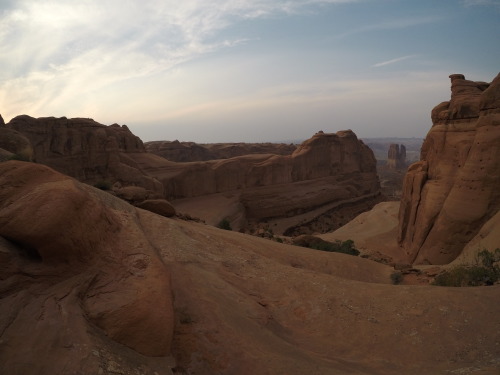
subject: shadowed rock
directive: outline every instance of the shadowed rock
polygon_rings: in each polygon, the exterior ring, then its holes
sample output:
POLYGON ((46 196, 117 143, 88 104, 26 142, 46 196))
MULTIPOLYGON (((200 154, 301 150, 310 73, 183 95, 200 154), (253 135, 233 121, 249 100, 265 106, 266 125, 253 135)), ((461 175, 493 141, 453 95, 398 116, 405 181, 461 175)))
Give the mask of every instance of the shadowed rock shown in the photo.
POLYGON ((408 254, 411 261, 417 263, 446 264, 455 259, 461 252, 464 247, 477 233, 484 223, 494 216, 500 208, 500 98, 500 74, 490 84, 465 80, 464 75, 451 75, 451 100, 440 104, 433 109, 432 114, 433 125, 424 142, 421 152, 421 160, 409 167, 404 183, 399 220, 399 243, 408 254))

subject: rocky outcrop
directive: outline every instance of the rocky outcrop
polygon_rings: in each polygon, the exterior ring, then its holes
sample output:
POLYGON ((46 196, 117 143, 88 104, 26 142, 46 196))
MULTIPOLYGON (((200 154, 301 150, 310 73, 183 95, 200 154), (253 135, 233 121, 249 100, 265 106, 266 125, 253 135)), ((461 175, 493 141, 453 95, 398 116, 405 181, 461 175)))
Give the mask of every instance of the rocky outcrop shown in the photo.
POLYGON ((118 199, 39 164, 10 161, 0 164, 0 366, 4 374, 107 373, 135 374, 132 369, 140 368, 143 374, 168 373, 173 331, 173 315, 169 273, 139 226, 136 212, 133 207, 118 199))
POLYGON ((494 216, 500 208, 500 119, 500 74, 495 78, 491 84, 466 80, 463 75, 455 74, 451 76, 451 100, 440 104, 433 109, 432 114, 433 125, 424 142, 421 153, 421 160, 409 167, 405 178, 399 216, 399 243, 408 254, 411 261, 417 263, 446 264, 455 259, 461 252, 464 247, 477 233, 484 223, 494 216))
POLYGON ((79 118, 72 119, 48 117, 36 119, 25 115, 14 117, 6 126, 11 131, 16 131, 28 139, 32 146, 35 160, 39 163, 47 165, 62 173, 69 175, 89 184, 93 184, 103 181, 108 181, 112 184, 133 185, 141 186, 150 192, 151 197, 161 197, 163 193, 163 186, 156 180, 144 173, 134 160, 133 155, 139 153, 147 153, 141 140, 130 132, 126 125, 120 126, 116 124, 109 126, 102 125, 91 119, 79 118))
MULTIPOLYGON (((409 375, 459 373, 472 369, 482 374, 498 373, 499 349, 496 318, 500 313, 500 289, 497 285, 486 288, 442 288, 427 286, 391 285, 392 267, 350 255, 311 250, 196 223, 167 218, 132 206, 113 196, 67 177, 39 164, 11 161, 0 164, 0 373, 11 375, 96 374, 150 375, 187 374, 253 375, 258 374, 364 374, 409 375)), ((375 223, 384 226, 388 222, 377 216, 375 223)))
POLYGON ((393 169, 402 169, 406 168, 406 149, 405 145, 391 144, 389 147, 387 159, 387 164, 388 168, 393 169))
POLYGON ((258 222, 265 219, 291 217, 329 205, 364 199, 370 200, 379 195, 380 190, 376 169, 376 163, 372 151, 358 139, 352 131, 342 131, 335 134, 318 133, 298 147, 290 156, 264 154, 248 155, 229 159, 204 162, 182 163, 165 163, 152 166, 142 165, 144 170, 162 182, 165 187, 166 195, 170 201, 229 192, 237 194, 242 205, 246 219, 253 222, 258 222))
POLYGON ((204 161, 222 159, 227 159, 239 156, 254 154, 266 154, 289 155, 297 148, 292 144, 268 143, 226 143, 204 144, 199 144, 192 142, 181 142, 177 141, 158 141, 146 142, 145 145, 147 151, 165 158, 168 160, 176 162, 185 162, 204 161))

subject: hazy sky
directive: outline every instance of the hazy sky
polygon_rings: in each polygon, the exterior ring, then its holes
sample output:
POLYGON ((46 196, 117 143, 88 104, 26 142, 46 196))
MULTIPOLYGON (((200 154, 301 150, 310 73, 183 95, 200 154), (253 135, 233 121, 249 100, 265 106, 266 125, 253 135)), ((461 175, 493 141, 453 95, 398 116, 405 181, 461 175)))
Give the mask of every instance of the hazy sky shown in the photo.
POLYGON ((351 128, 361 137, 424 137, 430 127, 430 112, 433 106, 449 98, 449 73, 462 73, 469 79, 489 82, 500 72, 500 0, 71 0, 0 0, 0 112, 6 121, 17 115, 45 116, 90 117, 103 124, 126 124, 145 141, 162 139, 206 142, 294 140, 308 138, 317 131, 333 132, 351 128))

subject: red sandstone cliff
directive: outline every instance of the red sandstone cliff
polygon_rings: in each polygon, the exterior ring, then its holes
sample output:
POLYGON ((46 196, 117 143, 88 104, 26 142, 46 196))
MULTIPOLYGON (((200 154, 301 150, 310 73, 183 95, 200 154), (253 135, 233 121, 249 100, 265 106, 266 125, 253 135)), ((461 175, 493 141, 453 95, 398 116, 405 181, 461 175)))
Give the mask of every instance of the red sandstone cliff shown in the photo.
MULTIPOLYGON (((27 159, 32 159, 89 184, 105 181, 125 188, 117 190, 118 195, 136 204, 148 198, 166 198, 172 200, 206 196, 210 201, 213 194, 229 193, 235 197, 229 204, 240 222, 239 229, 251 223, 250 228, 264 220, 293 217, 316 210, 314 214, 286 223, 281 232, 294 228, 292 232, 298 234, 310 231, 326 231, 338 226, 361 212, 371 208, 380 198, 380 189, 373 152, 351 131, 342 131, 335 134, 318 133, 295 149, 291 155, 261 154, 251 154, 225 159, 185 163, 176 163, 147 152, 141 140, 130 132, 126 126, 113 125, 109 126, 102 125, 90 119, 44 118, 36 119, 25 115, 16 117, 3 127, 0 136, 0 147, 10 148, 2 154, 21 153, 28 155, 27 159), (328 210, 330 219, 320 219, 328 210)), ((212 152, 227 156, 247 150, 253 152, 278 149, 287 154, 291 145, 250 145, 211 145, 212 152)), ((228 214, 227 202, 222 204, 220 216, 214 224, 228 214)), ((205 219, 202 213, 185 211, 205 219)))
MULTIPOLYGON (((204 162, 178 163, 157 160, 152 164, 150 158, 139 163, 142 169, 162 182, 169 200, 198 197, 227 192, 232 192, 243 207, 245 218, 255 222, 270 218, 289 217, 313 210, 323 206, 364 200, 373 202, 380 193, 380 188, 376 170, 376 162, 372 151, 350 131, 342 131, 335 134, 318 133, 298 147, 291 155, 280 155, 264 154, 248 155, 222 160, 216 160, 204 162)), ((143 157, 138 154, 136 160, 143 157)), ((363 210, 371 208, 365 206, 363 210)))
POLYGON ((451 76, 451 100, 440 104, 433 109, 432 114, 433 125, 426 138, 421 150, 421 160, 409 167, 404 183, 399 219, 399 243, 408 254, 411 261, 417 264, 427 263, 438 264, 447 264, 459 255, 464 247, 477 233, 483 224, 499 211, 500 203, 500 74, 495 78, 491 84, 466 80, 463 75, 455 74, 451 76))
POLYGON ((37 162, 50 166, 60 172, 76 178, 81 181, 92 184, 101 181, 119 182, 124 185, 138 185, 149 191, 152 196, 163 196, 163 186, 159 182, 142 171, 130 155, 137 153, 146 153, 143 143, 139 138, 131 133, 127 126, 120 126, 116 124, 109 126, 102 125, 91 119, 79 118, 70 119, 49 117, 36 119, 25 115, 14 117, 6 126, 8 131, 16 131, 29 140, 33 148, 34 158, 37 162))

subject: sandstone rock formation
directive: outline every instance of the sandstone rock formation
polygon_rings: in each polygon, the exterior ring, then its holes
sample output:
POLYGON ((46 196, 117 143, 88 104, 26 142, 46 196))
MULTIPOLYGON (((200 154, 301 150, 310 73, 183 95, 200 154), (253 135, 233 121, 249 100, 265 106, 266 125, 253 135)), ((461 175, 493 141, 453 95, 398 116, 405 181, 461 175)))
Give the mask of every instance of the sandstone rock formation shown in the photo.
POLYGON ((96 374, 240 374, 333 374, 430 374, 463 373, 470 369, 485 374, 497 374, 499 351, 496 318, 500 313, 500 288, 443 288, 427 286, 390 285, 391 267, 354 256, 322 252, 279 243, 196 223, 167 218, 134 207, 111 195, 75 181, 41 165, 11 161, 0 165, 0 373, 11 375, 96 374))
POLYGON ((266 154, 289 155, 297 148, 292 144, 266 143, 226 143, 204 144, 199 144, 192 142, 181 142, 177 141, 158 141, 146 142, 145 145, 147 151, 165 158, 170 161, 179 162, 208 161, 208 160, 225 159, 252 154, 266 154))
POLYGON ((463 75, 455 74, 451 76, 451 100, 440 104, 433 109, 432 114, 433 125, 426 138, 421 151, 421 160, 409 167, 404 183, 399 219, 399 243, 408 254, 411 261, 415 263, 447 264, 458 256, 466 244, 476 235, 481 227, 500 210, 500 74, 495 78, 491 84, 466 80, 463 75))
POLYGON ((393 169, 402 169, 406 168, 406 149, 405 145, 391 144, 388 151, 387 164, 388 168, 393 169))
MULTIPOLYGON (((191 156, 227 158, 202 162, 176 163, 146 151, 142 141, 131 133, 127 127, 118 125, 104 126, 90 119, 44 118, 37 119, 24 115, 12 119, 0 133, 0 147, 9 142, 9 150, 0 151, 0 158, 7 159, 16 153, 27 155, 26 160, 33 159, 83 182, 106 189, 111 189, 120 197, 135 205, 145 200, 164 199, 175 200, 205 196, 210 201, 214 194, 231 194, 234 198, 216 210, 213 225, 228 215, 234 221, 232 227, 238 229, 254 227, 263 220, 297 216, 297 220, 287 221, 280 232, 292 227, 294 233, 306 233, 335 229, 359 213, 372 207, 380 198, 380 189, 373 154, 350 130, 329 135, 321 132, 299 146, 279 144, 239 144, 185 145, 174 141, 170 150, 174 154, 181 148, 189 148, 191 156), (229 157, 247 152, 245 156, 229 157), (298 216, 315 211, 307 217, 298 216), (16 146, 10 145, 15 137, 16 146)), ((185 206, 182 212, 204 219, 204 214, 185 206)), ((160 152, 165 146, 166 142, 151 142, 149 148, 160 152)), ((186 154, 180 151, 179 158, 186 154)))
MULTIPOLYGON (((165 187, 166 197, 171 201, 231 192, 241 204, 245 220, 255 223, 276 218, 287 218, 300 215, 321 208, 310 220, 340 204, 355 203, 363 200, 373 205, 380 194, 380 189, 376 169, 376 164, 372 151, 360 141, 352 131, 341 131, 335 134, 318 133, 298 147, 291 155, 258 154, 205 162, 181 163, 164 162, 151 165, 141 164, 142 169, 162 182, 165 187)), ((288 222, 281 232, 299 222, 288 222)), ((198 212, 189 212, 204 219, 203 215, 198 212)), ((371 208, 370 204, 360 209, 365 210, 371 208)), ((218 221, 228 214, 224 213, 218 221)))
POLYGON ((135 374, 137 369, 142 374, 170 373, 169 368, 173 326, 172 300, 169 273, 139 226, 137 213, 133 207, 104 192, 80 183, 45 166, 17 161, 0 162, 0 373, 5 374, 108 374, 112 373, 135 374))
POLYGON ((139 138, 133 135, 127 127, 118 125, 104 126, 90 119, 80 118, 73 119, 48 117, 36 119, 25 115, 14 117, 7 125, 7 128, 20 133, 30 141, 34 152, 34 159, 38 162, 49 166, 60 172, 76 178, 81 181, 92 184, 102 181, 117 182, 124 185, 135 185, 143 187, 150 192, 151 197, 163 197, 163 186, 158 181, 144 173, 138 166, 133 157, 137 153, 146 153, 143 143, 139 138))

